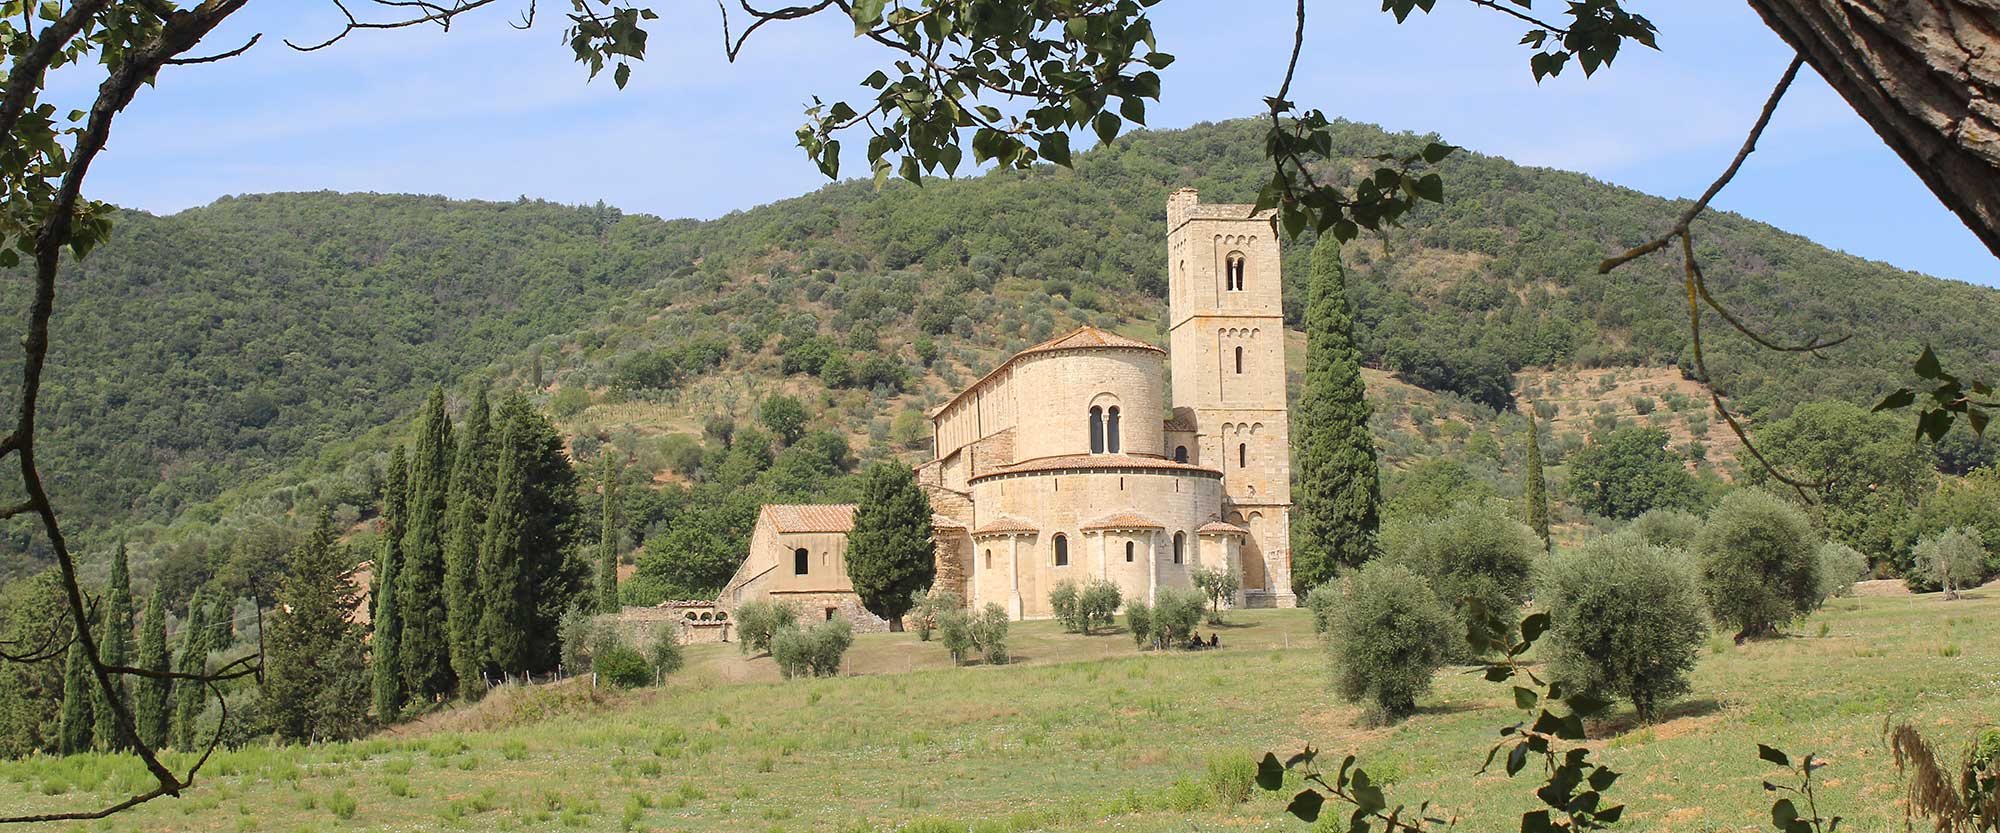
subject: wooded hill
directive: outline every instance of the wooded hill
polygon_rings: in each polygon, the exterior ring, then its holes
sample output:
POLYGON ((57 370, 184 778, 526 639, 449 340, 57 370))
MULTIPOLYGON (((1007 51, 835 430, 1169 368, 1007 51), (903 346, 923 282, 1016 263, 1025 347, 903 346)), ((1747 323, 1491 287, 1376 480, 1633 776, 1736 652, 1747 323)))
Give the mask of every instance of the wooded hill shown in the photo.
MULTIPOLYGON (((476 385, 540 390, 585 459, 609 445, 624 451, 636 478, 705 484, 730 462, 721 415, 748 426, 759 402, 778 391, 799 396, 818 427, 864 456, 904 452, 924 428, 916 416, 1013 350, 1082 322, 1165 343, 1164 197, 1174 187, 1196 186, 1206 202, 1249 202, 1266 175, 1257 124, 1241 121, 1135 134, 1077 158, 1077 165, 925 184, 849 182, 708 222, 664 221, 605 208, 325 193, 242 196, 167 217, 126 214, 101 250, 67 273, 58 301, 42 457, 58 506, 88 548, 108 549, 115 536, 219 551, 236 531, 310 507, 347 505, 347 521, 372 512, 383 454, 432 384, 444 383, 458 408, 476 385)), ((1599 277, 1595 263, 1669 225, 1677 204, 1575 175, 1462 152, 1442 164, 1447 202, 1416 211, 1401 230, 1347 250, 1364 361, 1439 395, 1401 389, 1376 421, 1391 464, 1492 444, 1494 466, 1507 467, 1506 419, 1520 368, 1662 367, 1685 361, 1686 323, 1677 262, 1657 257, 1599 277)), ((1955 370, 2000 378, 2000 292, 1850 257, 1743 217, 1713 212, 1695 227, 1709 278, 1721 299, 1777 341, 1852 334, 1821 357, 1776 355, 1714 328, 1707 343, 1714 380, 1752 420, 1780 417, 1798 402, 1834 397, 1867 404, 1897 385, 1924 340, 1955 370)), ((1344 123, 1337 145, 1355 158, 1416 148, 1430 138, 1344 123)), ((841 487, 807 482, 814 472, 837 477, 847 450, 819 445, 821 460, 792 472, 792 483, 738 494, 825 497, 841 487)), ((6 528, 4 563, 31 566, 41 538, 19 519, 6 528)), ((1305 262, 1303 242, 1287 247, 1287 312, 1296 316, 1305 262)), ((670 514, 635 512, 628 547, 665 528, 670 514)), ((773 446, 727 479, 762 484, 773 446)), ((0 373, 17 375, 19 355, 8 353, 0 373)))

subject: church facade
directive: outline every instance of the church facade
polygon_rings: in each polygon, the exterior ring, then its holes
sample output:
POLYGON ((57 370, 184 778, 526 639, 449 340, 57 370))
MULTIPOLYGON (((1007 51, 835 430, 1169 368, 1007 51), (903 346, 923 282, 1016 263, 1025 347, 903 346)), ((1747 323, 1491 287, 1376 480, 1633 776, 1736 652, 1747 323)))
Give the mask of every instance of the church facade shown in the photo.
MULTIPOLYGON (((1196 567, 1232 569, 1243 579, 1238 606, 1291 606, 1289 532, 1290 451, 1278 241, 1271 218, 1244 205, 1203 205, 1193 189, 1181 189, 1168 200, 1169 349, 1086 326, 1020 351, 931 413, 934 458, 917 467, 917 479, 933 503, 938 585, 978 606, 997 602, 1016 619, 1048 617, 1050 591, 1063 581, 1110 580, 1129 598, 1152 600, 1163 587, 1188 588, 1196 567)), ((718 600, 726 607, 759 598, 792 602, 810 618, 844 616, 865 630, 883 625, 860 607, 845 576, 844 553, 853 506, 764 506, 746 560, 718 600)))

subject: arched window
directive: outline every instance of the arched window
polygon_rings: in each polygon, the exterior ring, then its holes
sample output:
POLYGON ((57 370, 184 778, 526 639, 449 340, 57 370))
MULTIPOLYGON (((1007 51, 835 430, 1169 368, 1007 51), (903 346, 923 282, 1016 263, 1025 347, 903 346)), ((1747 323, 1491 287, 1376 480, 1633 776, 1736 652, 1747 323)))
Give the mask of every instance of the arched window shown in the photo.
POLYGON ((1243 347, 1237 345, 1234 349, 1235 372, 1239 374, 1243 373, 1243 360, 1244 354, 1243 347))
POLYGON ((1054 565, 1060 567, 1068 565, 1069 561, 1068 545, 1066 536, 1062 534, 1056 534, 1053 539, 1054 547, 1054 565))
POLYGON ((1172 557, 1174 565, 1183 563, 1183 557, 1185 542, 1185 532, 1176 532, 1172 540, 1172 557))
POLYGON ((1177 446, 1174 453, 1174 461, 1180 463, 1188 463, 1188 450, 1186 446, 1177 446))
POLYGON ((1104 430, 1103 411, 1102 407, 1092 406, 1089 411, 1089 423, 1090 451, 1094 454, 1104 452, 1104 430))
POLYGON ((1106 447, 1109 453, 1120 453, 1121 448, 1120 425, 1120 410, 1118 406, 1111 406, 1108 410, 1105 434, 1107 439, 1106 447))
POLYGON ((1239 443, 1239 468, 1247 468, 1247 443, 1239 443))
POLYGON ((1129 563, 1134 562, 1135 552, 1135 543, 1128 540, 1125 544, 1125 561, 1129 563))
POLYGON ((989 549, 984 552, 984 568, 989 570, 992 569, 992 551, 989 549))
POLYGON ((809 553, 807 549, 803 548, 796 548, 793 554, 795 575, 807 575, 809 571, 809 553))
POLYGON ((1230 291, 1241 291, 1244 287, 1245 257, 1239 252, 1231 252, 1226 256, 1225 268, 1226 288, 1230 291))

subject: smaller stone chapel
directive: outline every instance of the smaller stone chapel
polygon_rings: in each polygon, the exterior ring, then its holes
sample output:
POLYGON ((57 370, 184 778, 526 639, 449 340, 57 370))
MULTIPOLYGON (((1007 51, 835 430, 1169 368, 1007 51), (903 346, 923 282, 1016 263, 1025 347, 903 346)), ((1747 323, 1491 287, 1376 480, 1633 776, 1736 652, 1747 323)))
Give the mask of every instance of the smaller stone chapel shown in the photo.
MULTIPOLYGON (((1170 297, 1169 350, 1097 328, 1083 327, 1018 352, 931 413, 934 459, 917 466, 917 480, 933 503, 938 587, 952 590, 975 607, 997 602, 1016 619, 1050 617, 1049 592, 1062 581, 1110 580, 1129 598, 1151 599, 1164 587, 1190 588, 1190 571, 1199 566, 1228 568, 1243 578, 1237 606, 1290 607, 1290 450, 1278 240, 1272 216, 1246 205, 1201 204, 1194 189, 1181 189, 1168 197, 1166 234, 1170 297)), ((759 598, 790 602, 808 619, 846 617, 860 630, 884 630, 886 623, 863 610, 846 575, 844 556, 855 505, 764 505, 753 532, 748 557, 717 599, 725 610, 759 598)))

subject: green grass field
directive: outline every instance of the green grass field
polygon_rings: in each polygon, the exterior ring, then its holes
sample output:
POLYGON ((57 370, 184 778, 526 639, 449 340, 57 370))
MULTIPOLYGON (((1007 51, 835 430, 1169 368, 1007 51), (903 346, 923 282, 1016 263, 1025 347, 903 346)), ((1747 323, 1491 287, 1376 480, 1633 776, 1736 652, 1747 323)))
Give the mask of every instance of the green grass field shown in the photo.
MULTIPOLYGON (((1391 781, 1391 801, 1435 800, 1471 831, 1512 831, 1538 780, 1473 775, 1498 726, 1516 719, 1505 689, 1448 668, 1420 715, 1394 727, 1367 730, 1327 689, 1328 665, 1301 611, 1233 612, 1219 651, 1138 656, 1123 632, 1087 637, 1058 633, 1051 622, 1016 624, 1014 642, 1023 663, 1001 668, 946 668, 943 649, 907 634, 862 636, 850 656, 854 677, 776 682, 768 659, 743 660, 731 645, 692 648, 690 669, 663 688, 611 696, 578 684, 512 692, 377 739, 311 748, 248 748, 220 754, 186 798, 161 800, 83 829, 149 831, 554 829, 755 831, 1306 830, 1265 794, 1239 804, 1219 797, 1242 786, 1253 755, 1312 744, 1334 755, 1355 752, 1370 771, 1391 781)), ((1766 830, 1768 799, 1758 783, 1775 772, 1756 759, 1755 742, 1826 755, 1822 808, 1849 817, 1843 831, 1899 829, 1898 787, 1880 736, 1885 717, 1909 718, 1955 753, 1976 727, 2000 719, 2000 590, 1988 589, 1956 603, 1929 596, 1838 599, 1786 638, 1737 647, 1714 639, 1697 672, 1696 691, 1657 726, 1633 728, 1628 709, 1590 727, 1604 762, 1627 773, 1610 795, 1630 805, 1622 831, 1766 830)), ((0 812, 69 808, 103 801, 146 782, 130 759, 83 756, 0 763, 0 812)))

